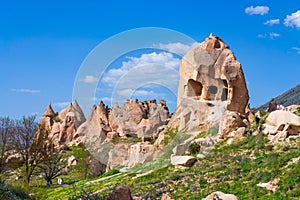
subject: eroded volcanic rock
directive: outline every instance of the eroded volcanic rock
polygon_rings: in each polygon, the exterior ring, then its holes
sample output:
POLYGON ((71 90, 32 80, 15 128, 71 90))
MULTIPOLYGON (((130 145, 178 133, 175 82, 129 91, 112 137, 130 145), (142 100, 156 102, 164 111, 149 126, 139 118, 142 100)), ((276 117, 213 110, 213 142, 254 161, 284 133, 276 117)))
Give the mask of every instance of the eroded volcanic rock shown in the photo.
POLYGON ((226 123, 222 122, 231 120, 224 120, 226 112, 235 112, 241 119, 246 118, 245 113, 249 98, 245 80, 241 65, 236 58, 233 53, 223 41, 222 39, 211 34, 206 40, 190 51, 182 58, 180 66, 180 80, 178 90, 177 108, 173 116, 169 125, 173 127, 179 126, 179 130, 192 131, 206 131, 213 127, 219 129, 219 133, 225 132, 227 135, 237 127, 232 127, 228 128, 226 123))
POLYGON ((47 127, 51 130, 49 137, 53 138, 55 143, 58 144, 69 144, 73 143, 77 140, 76 136, 76 132, 80 125, 85 121, 85 117, 80 107, 76 101, 71 102, 68 107, 62 110, 59 114, 54 112, 50 103, 48 105, 40 121, 40 123, 45 123, 47 127))

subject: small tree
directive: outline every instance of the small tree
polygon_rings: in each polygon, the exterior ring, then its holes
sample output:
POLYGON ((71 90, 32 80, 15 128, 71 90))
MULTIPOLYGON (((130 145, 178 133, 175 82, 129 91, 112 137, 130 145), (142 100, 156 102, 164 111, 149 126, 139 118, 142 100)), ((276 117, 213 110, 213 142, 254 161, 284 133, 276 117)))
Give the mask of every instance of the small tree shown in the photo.
POLYGON ((11 146, 10 142, 11 142, 10 138, 11 132, 14 126, 14 122, 7 117, 3 118, 0 118, 0 173, 4 172, 5 170, 6 159, 7 159, 9 155, 9 151, 12 149, 11 146))
POLYGON ((43 145, 42 152, 42 157, 40 162, 37 167, 38 167, 39 173, 40 171, 43 175, 44 179, 48 182, 57 177, 63 174, 65 171, 66 165, 67 167, 66 159, 63 158, 63 154, 62 153, 59 149, 53 142, 53 138, 49 138, 49 136, 50 130, 46 128, 45 124, 40 124, 39 127, 39 132, 37 133, 44 135, 44 141, 42 141, 42 147, 43 145))

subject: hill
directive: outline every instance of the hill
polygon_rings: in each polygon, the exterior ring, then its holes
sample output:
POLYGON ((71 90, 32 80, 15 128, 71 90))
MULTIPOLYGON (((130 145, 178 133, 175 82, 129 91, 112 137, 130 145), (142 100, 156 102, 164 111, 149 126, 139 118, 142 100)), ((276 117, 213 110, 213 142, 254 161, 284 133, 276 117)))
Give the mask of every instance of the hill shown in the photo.
MULTIPOLYGON (((276 97, 275 98, 276 103, 279 104, 280 104, 286 107, 290 105, 299 105, 300 103, 300 84, 276 97)), ((270 102, 266 102, 265 104, 258 106, 253 109, 256 111, 263 111, 267 109, 268 109, 269 103, 270 102)))

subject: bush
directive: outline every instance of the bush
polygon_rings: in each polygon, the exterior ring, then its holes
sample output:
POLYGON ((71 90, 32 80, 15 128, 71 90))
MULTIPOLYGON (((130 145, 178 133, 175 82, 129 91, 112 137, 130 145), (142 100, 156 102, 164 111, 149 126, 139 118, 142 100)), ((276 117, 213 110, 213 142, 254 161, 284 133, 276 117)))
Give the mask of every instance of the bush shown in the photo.
POLYGON ((198 143, 194 142, 190 144, 188 148, 190 153, 193 154, 195 154, 199 152, 200 151, 200 147, 201 147, 198 143))

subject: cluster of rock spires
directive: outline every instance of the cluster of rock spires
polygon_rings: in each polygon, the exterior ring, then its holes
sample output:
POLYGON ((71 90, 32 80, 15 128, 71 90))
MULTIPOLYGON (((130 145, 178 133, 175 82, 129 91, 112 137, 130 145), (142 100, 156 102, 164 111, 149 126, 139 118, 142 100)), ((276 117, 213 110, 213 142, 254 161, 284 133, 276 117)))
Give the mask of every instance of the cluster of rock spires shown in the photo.
POLYGON ((51 129, 50 137, 54 138, 54 142, 59 145, 65 144, 69 146, 74 145, 83 145, 99 160, 107 165, 107 169, 115 168, 119 165, 129 166, 154 159, 152 154, 154 150, 153 146, 146 143, 133 144, 119 144, 113 145, 108 142, 115 138, 125 138, 129 137, 138 138, 145 140, 157 137, 158 133, 164 129, 170 118, 170 115, 165 100, 160 100, 158 104, 155 100, 140 102, 136 99, 126 101, 121 107, 116 103, 111 109, 101 101, 98 106, 94 105, 91 109, 90 116, 86 119, 78 103, 74 100, 67 108, 56 114, 49 103, 41 119, 40 123, 44 123, 51 129), (144 153, 139 158, 139 154, 143 149, 144 153), (149 158, 145 154, 149 152, 149 158))
POLYGON ((117 137, 150 137, 158 133, 167 123, 170 117, 168 109, 164 100, 161 100, 157 105, 156 100, 152 100, 140 102, 136 99, 126 101, 122 107, 119 107, 117 103, 111 109, 101 101, 98 106, 94 105, 91 110, 89 117, 86 119, 81 109, 76 100, 70 103, 68 107, 64 109, 59 113, 55 113, 50 103, 48 105, 39 123, 45 123, 51 130, 51 137, 53 136, 55 141, 59 144, 76 145, 81 145, 86 136, 90 136, 94 135, 100 143, 106 140, 110 140, 117 137))
MULTIPOLYGON (((218 140, 229 137, 238 138, 243 136, 253 116, 248 106, 249 96, 241 65, 226 44, 218 37, 210 35, 206 40, 194 48, 183 57, 180 64, 180 80, 178 90, 177 108, 172 116, 170 115, 165 101, 161 99, 157 104, 156 100, 141 102, 137 100, 127 100, 121 107, 116 103, 111 109, 101 101, 98 105, 93 106, 87 119, 76 101, 72 102, 68 107, 59 113, 55 113, 49 104, 42 117, 41 122, 46 123, 51 130, 51 134, 58 145, 83 145, 99 160, 106 165, 108 170, 121 165, 129 167, 155 159, 162 154, 163 145, 163 139, 165 135, 165 127, 178 128, 180 132, 189 133, 191 137, 173 149, 171 160, 174 165, 185 166, 195 161, 195 157, 183 157, 190 143, 195 142, 206 148, 212 147, 218 140), (140 142, 130 143, 110 143, 115 138, 130 138, 141 138, 140 142), (209 130, 214 130, 215 134, 210 134, 206 138, 194 139, 196 135, 202 132, 213 132, 209 130), (156 139, 154 144, 146 141, 156 139)), ((300 120, 294 116, 283 115, 284 119, 272 115, 267 120, 271 125, 267 125, 266 130, 270 135, 280 132, 286 135, 292 130, 300 133, 300 120), (292 119, 294 123, 289 126, 281 125, 292 119)))

